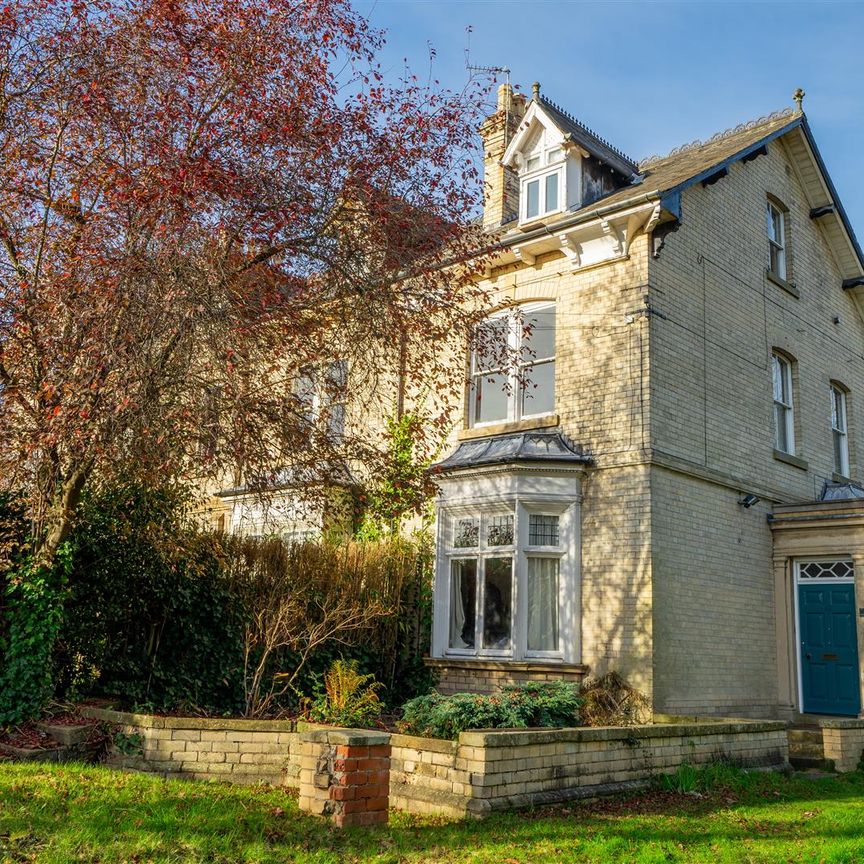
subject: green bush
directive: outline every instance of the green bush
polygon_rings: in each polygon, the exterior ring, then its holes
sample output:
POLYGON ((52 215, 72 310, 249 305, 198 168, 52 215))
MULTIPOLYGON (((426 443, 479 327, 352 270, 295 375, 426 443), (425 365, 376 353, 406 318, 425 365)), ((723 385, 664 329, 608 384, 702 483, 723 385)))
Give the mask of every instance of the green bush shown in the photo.
POLYGON ((415 698, 404 705, 399 727, 403 733, 435 738, 456 739, 461 732, 473 729, 501 728, 568 727, 578 725, 580 700, 577 684, 552 681, 507 685, 498 693, 487 695, 462 693, 446 696, 434 693, 415 698))
POLYGON ((431 553, 427 540, 394 538, 366 544, 320 541, 286 547, 277 539, 255 540, 202 533, 189 512, 189 499, 181 487, 154 488, 131 484, 89 491, 70 539, 63 622, 53 655, 57 697, 119 696, 131 707, 157 711, 200 710, 215 714, 240 714, 247 710, 248 669, 258 663, 261 639, 251 645, 252 653, 244 657, 250 625, 274 596, 310 596, 309 616, 321 615, 321 597, 337 594, 346 581, 385 597, 390 614, 377 617, 368 627, 317 643, 310 654, 284 645, 270 652, 263 671, 272 677, 303 667, 287 692, 266 709, 272 714, 299 708, 299 693, 309 694, 336 658, 356 661, 359 674, 373 674, 384 686, 390 705, 425 691, 434 683, 421 658, 428 649, 431 612, 431 553))
POLYGON ((383 686, 374 680, 374 675, 359 673, 357 660, 346 661, 341 659, 334 662, 324 678, 324 689, 313 702, 310 714, 311 720, 332 725, 359 728, 375 725, 383 707, 377 692, 383 686))
POLYGON ((187 515, 187 499, 183 489, 167 488, 155 489, 132 485, 102 489, 85 497, 81 517, 70 540, 71 554, 65 620, 55 654, 55 676, 58 695, 66 699, 86 695, 121 696, 130 706, 160 710, 192 707, 213 712, 235 712, 242 704, 241 674, 243 661, 240 634, 241 608, 228 589, 222 571, 218 543, 215 537, 197 532, 187 515))

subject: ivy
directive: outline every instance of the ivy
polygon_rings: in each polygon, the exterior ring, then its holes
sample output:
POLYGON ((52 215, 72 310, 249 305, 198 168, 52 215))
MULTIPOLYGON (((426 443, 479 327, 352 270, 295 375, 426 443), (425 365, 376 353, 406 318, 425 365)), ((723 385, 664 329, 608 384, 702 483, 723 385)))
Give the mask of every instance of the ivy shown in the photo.
POLYGON ((59 550, 56 566, 52 569, 33 570, 29 563, 24 563, 8 578, 5 590, 7 633, 3 647, 4 662, 0 677, 0 726, 19 724, 36 717, 53 693, 52 653, 63 623, 63 609, 68 583, 69 561, 69 548, 67 543, 59 550))
POLYGON ((360 499, 365 512, 358 534, 361 539, 376 540, 384 536, 398 533, 404 521, 413 516, 426 516, 432 491, 428 476, 429 461, 422 453, 423 418, 417 413, 409 413, 389 419, 387 423, 388 453, 376 486, 360 499))

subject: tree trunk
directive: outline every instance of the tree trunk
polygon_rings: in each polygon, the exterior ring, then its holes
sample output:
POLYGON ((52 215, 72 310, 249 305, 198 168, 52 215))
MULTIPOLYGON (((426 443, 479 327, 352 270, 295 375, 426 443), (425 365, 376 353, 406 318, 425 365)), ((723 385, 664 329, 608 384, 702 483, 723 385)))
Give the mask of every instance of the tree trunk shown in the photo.
POLYGON ((75 513, 80 502, 83 490, 92 470, 92 462, 76 465, 58 486, 48 507, 41 535, 35 539, 36 543, 33 563, 36 571, 52 569, 58 550, 68 536, 72 526, 75 513))

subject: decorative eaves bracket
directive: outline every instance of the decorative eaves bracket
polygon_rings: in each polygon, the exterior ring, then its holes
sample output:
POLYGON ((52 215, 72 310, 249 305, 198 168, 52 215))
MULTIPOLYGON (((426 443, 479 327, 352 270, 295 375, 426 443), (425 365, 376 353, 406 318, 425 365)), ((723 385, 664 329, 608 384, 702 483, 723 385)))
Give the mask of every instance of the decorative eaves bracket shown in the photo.
POLYGON ((628 256, 634 239, 641 233, 651 233, 659 223, 664 211, 661 201, 649 201, 635 207, 582 222, 557 231, 553 230, 509 246, 510 260, 534 266, 538 256, 547 252, 560 251, 566 258, 572 270, 594 265, 628 256), (599 236, 605 238, 607 253, 598 259, 596 252, 587 251, 599 236))

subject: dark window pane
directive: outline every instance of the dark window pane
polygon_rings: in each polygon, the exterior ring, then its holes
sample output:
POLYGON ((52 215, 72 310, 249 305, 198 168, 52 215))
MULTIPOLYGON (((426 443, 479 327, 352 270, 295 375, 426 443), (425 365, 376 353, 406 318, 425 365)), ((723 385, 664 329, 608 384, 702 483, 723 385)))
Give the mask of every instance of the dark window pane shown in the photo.
POLYGON ((546 176, 545 181, 545 191, 546 195, 545 208, 545 212, 550 212, 558 209, 558 174, 554 173, 546 176))
POLYGON ((529 545, 534 546, 557 546, 559 542, 559 517, 552 515, 545 515, 531 514, 529 517, 529 545))
POLYGON ((514 521, 512 515, 504 515, 500 516, 494 516, 489 518, 487 532, 487 545, 492 546, 496 546, 509 545, 513 543, 513 531, 514 521))
POLYGON ((526 216, 530 219, 539 215, 539 180, 534 180, 526 184, 526 194, 527 198, 526 205, 526 216))
POLYGON ((453 561, 451 567, 449 647, 459 649, 473 648, 475 643, 476 600, 477 586, 477 561, 474 559, 453 561))
POLYGON ((485 562, 483 638, 483 647, 487 649, 508 649, 510 645, 512 614, 512 558, 488 558, 485 562))
POLYGON ((476 548, 479 544, 479 519, 473 517, 456 519, 454 529, 454 535, 453 546, 457 548, 476 548))

